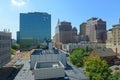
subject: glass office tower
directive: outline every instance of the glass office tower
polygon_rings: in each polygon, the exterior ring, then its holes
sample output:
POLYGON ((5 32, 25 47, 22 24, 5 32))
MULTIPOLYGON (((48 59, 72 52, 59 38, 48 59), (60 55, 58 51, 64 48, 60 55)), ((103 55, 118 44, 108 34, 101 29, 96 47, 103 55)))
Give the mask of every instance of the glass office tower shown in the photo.
POLYGON ((42 46, 46 45, 46 42, 50 40, 51 40, 51 15, 47 13, 37 12, 33 12, 29 13, 20 13, 20 30, 19 37, 21 38, 18 38, 21 45, 31 46, 34 47, 38 46, 42 46))

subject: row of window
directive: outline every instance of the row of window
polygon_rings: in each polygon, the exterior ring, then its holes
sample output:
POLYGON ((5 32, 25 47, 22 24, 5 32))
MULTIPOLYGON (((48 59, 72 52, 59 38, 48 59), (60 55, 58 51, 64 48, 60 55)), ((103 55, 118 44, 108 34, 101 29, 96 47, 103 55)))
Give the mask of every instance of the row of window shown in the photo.
POLYGON ((116 44, 120 45, 120 41, 119 43, 114 42, 114 45, 118 45, 116 44))
POLYGON ((10 43, 3 43, 5 44, 0 43, 0 48, 10 47, 10 43))
POLYGON ((4 56, 10 53, 10 50, 2 50, 4 51, 0 51, 0 56, 4 56))
POLYGON ((12 38, 9 36, 4 36, 0 35, 0 40, 10 40, 12 38))

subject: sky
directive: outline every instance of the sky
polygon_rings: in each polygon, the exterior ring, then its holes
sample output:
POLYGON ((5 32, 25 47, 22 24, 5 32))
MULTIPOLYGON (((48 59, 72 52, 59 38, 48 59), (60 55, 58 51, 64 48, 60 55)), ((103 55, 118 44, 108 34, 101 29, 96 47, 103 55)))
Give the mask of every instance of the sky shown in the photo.
POLYGON ((12 32, 12 38, 15 39, 16 39, 16 31, 19 31, 19 17, 20 13, 37 12, 46 12, 50 14, 51 14, 51 32, 52 36, 54 35, 55 31, 55 29, 58 19, 61 21, 66 21, 71 22, 72 26, 77 28, 79 32, 79 25, 84 22, 86 22, 89 18, 93 17, 97 17, 102 19, 102 20, 106 21, 107 25, 107 30, 113 27, 111 26, 119 23, 120 13, 120 0, 0 0, 0 31, 3 31, 3 29, 10 29, 10 32, 12 32))

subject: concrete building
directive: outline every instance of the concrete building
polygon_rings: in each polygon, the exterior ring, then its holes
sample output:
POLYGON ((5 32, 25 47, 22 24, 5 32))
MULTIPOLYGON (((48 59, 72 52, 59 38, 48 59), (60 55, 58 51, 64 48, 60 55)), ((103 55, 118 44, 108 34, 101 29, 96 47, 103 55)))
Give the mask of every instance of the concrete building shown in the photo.
POLYGON ((56 62, 61 61, 64 66, 66 66, 66 56, 65 52, 60 50, 54 49, 52 50, 34 50, 34 51, 30 56, 30 68, 33 69, 34 67, 36 62, 56 62))
POLYGON ((88 35, 89 41, 89 42, 93 42, 102 43, 106 43, 107 36, 106 33, 106 22, 101 19, 94 17, 90 18, 88 21, 87 19, 86 32, 87 37, 88 35))
POLYGON ((20 13, 20 31, 18 31, 17 36, 17 40, 18 38, 17 42, 18 42, 22 45, 26 45, 30 47, 30 48, 34 48, 38 47, 47 46, 47 43, 46 42, 50 40, 51 40, 51 15, 47 13, 39 12, 30 12, 28 13, 20 13))
POLYGON ((55 46, 55 47, 60 48, 61 48, 62 44, 68 43, 72 43, 77 42, 77 29, 74 27, 73 29, 71 23, 69 22, 65 22, 67 21, 60 22, 59 19, 55 30, 54 42, 55 46))
POLYGON ((1 32, 0 30, 0 67, 4 66, 4 65, 10 61, 11 57, 10 48, 11 50, 11 33, 9 32, 4 31, 6 32, 1 32))
POLYGON ((52 43, 49 43, 49 49, 45 50, 47 49, 43 50, 34 50, 30 56, 30 67, 32 70, 35 77, 35 79, 48 79, 57 78, 61 78, 62 76, 62 79, 65 75, 65 73, 64 69, 66 66, 67 61, 66 60, 66 54, 65 52, 61 50, 51 48, 53 47, 52 43))
POLYGON ((33 72, 33 73, 35 76, 34 75, 35 80, 40 79, 48 79, 59 78, 63 78, 64 80, 65 73, 64 69, 64 65, 59 61, 60 62, 36 62, 33 72))

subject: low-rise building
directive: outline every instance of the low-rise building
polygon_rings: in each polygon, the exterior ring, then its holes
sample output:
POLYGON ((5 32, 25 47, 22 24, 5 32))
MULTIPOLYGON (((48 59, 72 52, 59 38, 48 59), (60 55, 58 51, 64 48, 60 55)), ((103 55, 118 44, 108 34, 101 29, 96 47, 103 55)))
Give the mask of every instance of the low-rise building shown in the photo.
POLYGON ((58 61, 56 62, 61 61, 64 66, 66 66, 66 53, 65 55, 64 51, 59 50, 55 49, 51 50, 34 50, 32 54, 30 56, 30 68, 33 69, 35 65, 36 62, 53 62, 58 61))
POLYGON ((35 76, 34 75, 35 79, 35 80, 38 79, 45 79, 58 78, 63 78, 65 75, 64 66, 61 62, 61 61, 57 62, 36 62, 35 66, 34 67, 33 73, 35 76))
POLYGON ((41 50, 34 50, 32 54, 30 56, 30 67, 32 70, 35 77, 35 79, 49 79, 56 78, 60 78, 65 76, 65 72, 64 69, 66 66, 66 55, 64 51, 56 49, 52 49, 51 47, 53 46, 49 44, 49 49, 41 50))
POLYGON ((102 59, 103 59, 109 63, 111 63, 111 61, 113 61, 116 57, 116 55, 112 49, 108 48, 104 48, 102 49, 97 49, 93 50, 91 54, 90 53, 90 57, 93 56, 97 56, 101 58, 102 59))
POLYGON ((80 43, 74 43, 62 44, 62 50, 69 52, 71 52, 73 49, 78 48, 84 48, 89 47, 93 49, 96 49, 98 47, 105 48, 107 46, 103 43, 88 43, 85 41, 84 41, 80 43))

